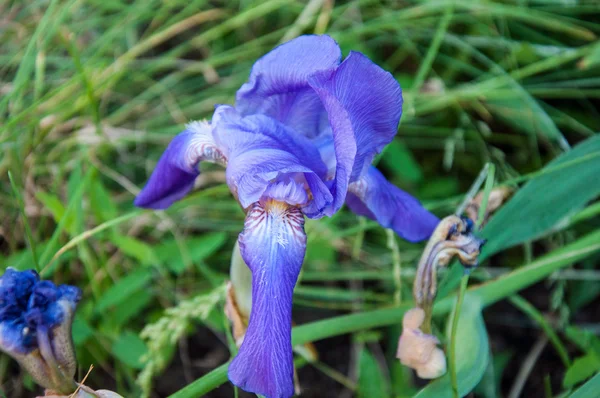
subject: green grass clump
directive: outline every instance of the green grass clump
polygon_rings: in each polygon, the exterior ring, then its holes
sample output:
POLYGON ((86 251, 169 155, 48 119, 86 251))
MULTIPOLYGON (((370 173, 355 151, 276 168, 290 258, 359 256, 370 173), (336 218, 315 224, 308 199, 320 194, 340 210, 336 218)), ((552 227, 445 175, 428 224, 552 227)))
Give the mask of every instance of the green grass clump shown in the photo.
MULTIPOLYGON (((600 351, 594 307, 600 303, 599 245, 600 143, 600 41, 600 9, 593 2, 527 1, 303 1, 105 0, 0 1, 0 249, 3 256, 0 267, 39 268, 44 277, 77 285, 85 291, 74 327, 82 378, 93 363, 87 384, 117 390, 126 397, 157 396, 193 397, 206 394, 226 381, 225 366, 231 347, 222 305, 230 258, 244 215, 224 184, 223 169, 204 167, 198 190, 165 212, 139 211, 131 203, 169 141, 188 121, 210 117, 215 103, 233 103, 235 92, 246 79, 253 62, 277 44, 307 32, 332 34, 344 51, 359 50, 393 74, 404 88, 405 105, 398 136, 378 159, 378 167, 396 184, 415 195, 440 217, 454 213, 482 169, 491 163, 494 187, 509 186, 517 192, 481 231, 489 241, 482 265, 461 288, 461 268, 455 266, 443 275, 434 320, 446 348, 452 344, 456 378, 441 378, 423 389, 394 357, 403 312, 410 308, 412 277, 423 246, 397 240, 372 221, 359 220, 346 210, 329 219, 308 222, 309 249, 295 297, 295 344, 336 337, 343 361, 330 354, 331 346, 316 344, 322 359, 303 365, 299 376, 310 375, 313 386, 304 385, 308 397, 323 387, 367 397, 374 387, 379 395, 432 397, 462 395, 473 389, 485 397, 536 393, 564 397, 590 378, 573 396, 593 397, 599 382, 600 351), (443 332, 448 313, 453 311, 458 291, 465 295, 456 328, 443 332)), ((32 382, 4 355, 0 359, 0 392, 9 397, 33 397, 32 382)))

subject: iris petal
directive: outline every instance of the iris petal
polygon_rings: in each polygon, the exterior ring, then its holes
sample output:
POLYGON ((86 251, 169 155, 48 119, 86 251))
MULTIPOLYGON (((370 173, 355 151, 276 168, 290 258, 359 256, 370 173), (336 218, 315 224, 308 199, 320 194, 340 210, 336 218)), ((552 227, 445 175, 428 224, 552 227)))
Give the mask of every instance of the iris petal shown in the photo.
MULTIPOLYGON (((272 118, 262 115, 254 115, 246 117, 241 117, 226 106, 220 106, 219 120, 215 124, 215 138, 219 146, 225 150, 229 159, 226 172, 227 180, 231 190, 236 193, 242 207, 246 208, 260 199, 272 181, 287 174, 302 174, 306 180, 312 182, 309 186, 313 191, 313 195, 326 198, 330 196, 328 188, 324 183, 313 183, 313 181, 322 181, 326 174, 327 170, 315 145, 306 137, 296 134, 287 127, 272 118), (220 110, 227 107, 231 110, 220 110)), ((288 203, 303 204, 294 201, 288 203)))
POLYGON ((292 294, 305 255, 306 241, 303 216, 299 209, 280 202, 270 200, 254 204, 247 215, 244 229, 239 238, 241 254, 252 273, 252 310, 247 331, 239 351, 229 367, 229 378, 233 383, 246 391, 264 395, 270 398, 289 398, 294 394, 293 377, 293 358, 291 340, 291 328, 292 294))
POLYGON ((226 159, 221 149, 217 147, 212 136, 212 128, 208 122, 193 122, 188 125, 186 130, 175 137, 164 152, 146 185, 136 198, 134 204, 139 207, 158 209, 164 209, 183 197, 193 188, 194 182, 199 174, 197 166, 200 161, 209 161, 225 165, 226 159))
POLYGON ((336 161, 334 183, 331 190, 333 201, 332 205, 328 210, 326 214, 331 216, 341 208, 345 199, 357 150, 356 141, 354 135, 350 117, 337 98, 325 88, 316 86, 313 88, 319 94, 324 105, 328 112, 328 117, 333 133, 333 142, 336 161))
POLYGON ((311 85, 320 96, 328 113, 335 140, 335 151, 338 162, 346 162, 348 147, 341 146, 342 143, 348 146, 347 142, 354 141, 356 149, 350 180, 355 180, 366 171, 376 153, 380 152, 393 138, 396 133, 402 110, 402 92, 400 86, 390 73, 382 69, 360 53, 352 52, 335 71, 319 72, 311 80, 311 85))
POLYGON ((262 114, 267 115, 287 125, 295 131, 308 137, 312 137, 318 134, 326 117, 323 107, 319 98, 309 86, 308 81, 309 77, 318 71, 333 70, 341 61, 341 51, 336 42, 329 36, 306 35, 280 45, 261 58, 254 64, 248 82, 243 85, 237 93, 236 100, 236 107, 243 115, 256 114, 262 114))
POLYGON ((359 215, 365 216, 379 222, 383 227, 393 229, 400 237, 413 242, 420 241, 428 238, 438 224, 439 219, 423 207, 418 200, 390 183, 386 179, 375 167, 371 167, 360 180, 351 184, 349 190, 350 191, 346 200, 348 205, 352 211, 359 215))

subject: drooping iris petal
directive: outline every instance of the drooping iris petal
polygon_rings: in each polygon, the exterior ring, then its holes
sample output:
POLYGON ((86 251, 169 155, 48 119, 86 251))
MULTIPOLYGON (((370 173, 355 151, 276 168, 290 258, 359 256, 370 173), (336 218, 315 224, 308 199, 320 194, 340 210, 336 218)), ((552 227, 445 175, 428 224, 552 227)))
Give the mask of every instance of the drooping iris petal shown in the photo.
POLYGON ((351 181, 355 180, 366 171, 376 153, 380 152, 393 138, 396 133, 402 110, 402 92, 400 86, 390 73, 382 69, 360 53, 352 52, 335 71, 318 72, 311 80, 311 85, 320 96, 328 113, 334 136, 336 157, 339 163, 345 163, 349 148, 341 146, 354 139, 356 148, 354 162, 351 171, 351 181))
POLYGON ((346 202, 352 211, 359 215, 365 216, 377 221, 384 227, 393 229, 400 237, 413 242, 428 238, 438 224, 439 219, 423 207, 415 198, 388 182, 386 178, 374 167, 370 167, 365 175, 359 180, 351 184, 346 202))
POLYGON ((164 209, 183 197, 193 188, 194 182, 199 174, 197 166, 200 161, 208 161, 222 164, 226 164, 226 159, 221 149, 217 147, 212 136, 212 129, 210 124, 206 122, 193 122, 188 125, 186 130, 175 137, 164 152, 146 185, 133 202, 136 206, 155 209, 164 209))
POLYGON ((229 367, 229 378, 233 383, 246 391, 262 394, 269 398, 289 398, 294 394, 293 377, 293 358, 291 340, 291 328, 292 294, 304 258, 306 245, 306 236, 304 232, 304 219, 300 210, 281 202, 267 200, 253 205, 247 215, 244 229, 239 238, 241 254, 252 273, 252 310, 247 331, 239 351, 229 367))
POLYGON ((309 77, 319 71, 332 70, 341 62, 341 52, 336 42, 328 36, 305 35, 277 47, 258 60, 253 67, 248 81, 238 91, 236 97, 236 107, 243 115, 258 114, 267 115, 290 127, 295 131, 308 137, 314 137, 320 132, 323 123, 327 121, 320 99, 309 86, 308 81, 309 77))

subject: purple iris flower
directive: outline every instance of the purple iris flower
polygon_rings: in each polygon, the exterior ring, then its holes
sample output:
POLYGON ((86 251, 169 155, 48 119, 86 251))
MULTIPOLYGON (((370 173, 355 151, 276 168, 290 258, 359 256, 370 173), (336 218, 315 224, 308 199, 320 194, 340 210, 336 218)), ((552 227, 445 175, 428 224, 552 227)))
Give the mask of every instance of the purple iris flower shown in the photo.
POLYGON ((191 190, 199 173, 197 166, 202 160, 226 165, 226 179, 230 189, 247 213, 244 229, 239 238, 242 257, 252 272, 252 311, 244 341, 229 368, 229 379, 242 389, 272 398, 293 396, 293 358, 291 342, 292 293, 305 255, 306 237, 304 230, 304 217, 315 218, 334 215, 345 203, 356 213, 373 219, 411 242, 428 238, 439 220, 422 207, 418 201, 388 182, 370 162, 395 137, 402 110, 402 91, 396 80, 361 53, 353 52, 342 62, 340 48, 332 38, 324 35, 299 37, 274 49, 256 62, 247 81, 237 93, 235 106, 218 105, 210 122, 193 122, 169 144, 145 187, 135 200, 137 206, 156 209, 165 209, 191 190))
POLYGON ((49 281, 40 281, 39 275, 34 270, 18 271, 8 267, 0 279, 0 349, 15 358, 33 377, 41 386, 55 391, 69 393, 73 391, 75 385, 73 380, 76 370, 76 360, 72 342, 71 329, 74 312, 81 297, 81 292, 77 287, 66 285, 57 286, 49 281))

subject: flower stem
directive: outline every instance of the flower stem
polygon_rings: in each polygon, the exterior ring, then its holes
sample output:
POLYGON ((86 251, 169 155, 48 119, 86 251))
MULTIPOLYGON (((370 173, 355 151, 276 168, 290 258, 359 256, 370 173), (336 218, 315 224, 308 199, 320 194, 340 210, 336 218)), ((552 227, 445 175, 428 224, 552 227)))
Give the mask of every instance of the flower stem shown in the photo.
POLYGON ((402 283, 401 279, 402 275, 401 261, 400 252, 396 241, 395 232, 390 229, 386 229, 387 237, 387 245, 390 250, 392 254, 393 270, 394 285, 395 289, 394 296, 394 301, 395 305, 400 305, 402 298, 401 293, 402 287, 402 283))
POLYGON ((460 398, 458 390, 457 371, 457 365, 455 360, 456 356, 456 334, 460 312, 463 302, 468 283, 470 273, 466 272, 462 278, 457 300, 452 319, 451 334, 451 338, 449 348, 449 368, 452 387, 453 397, 460 398))

